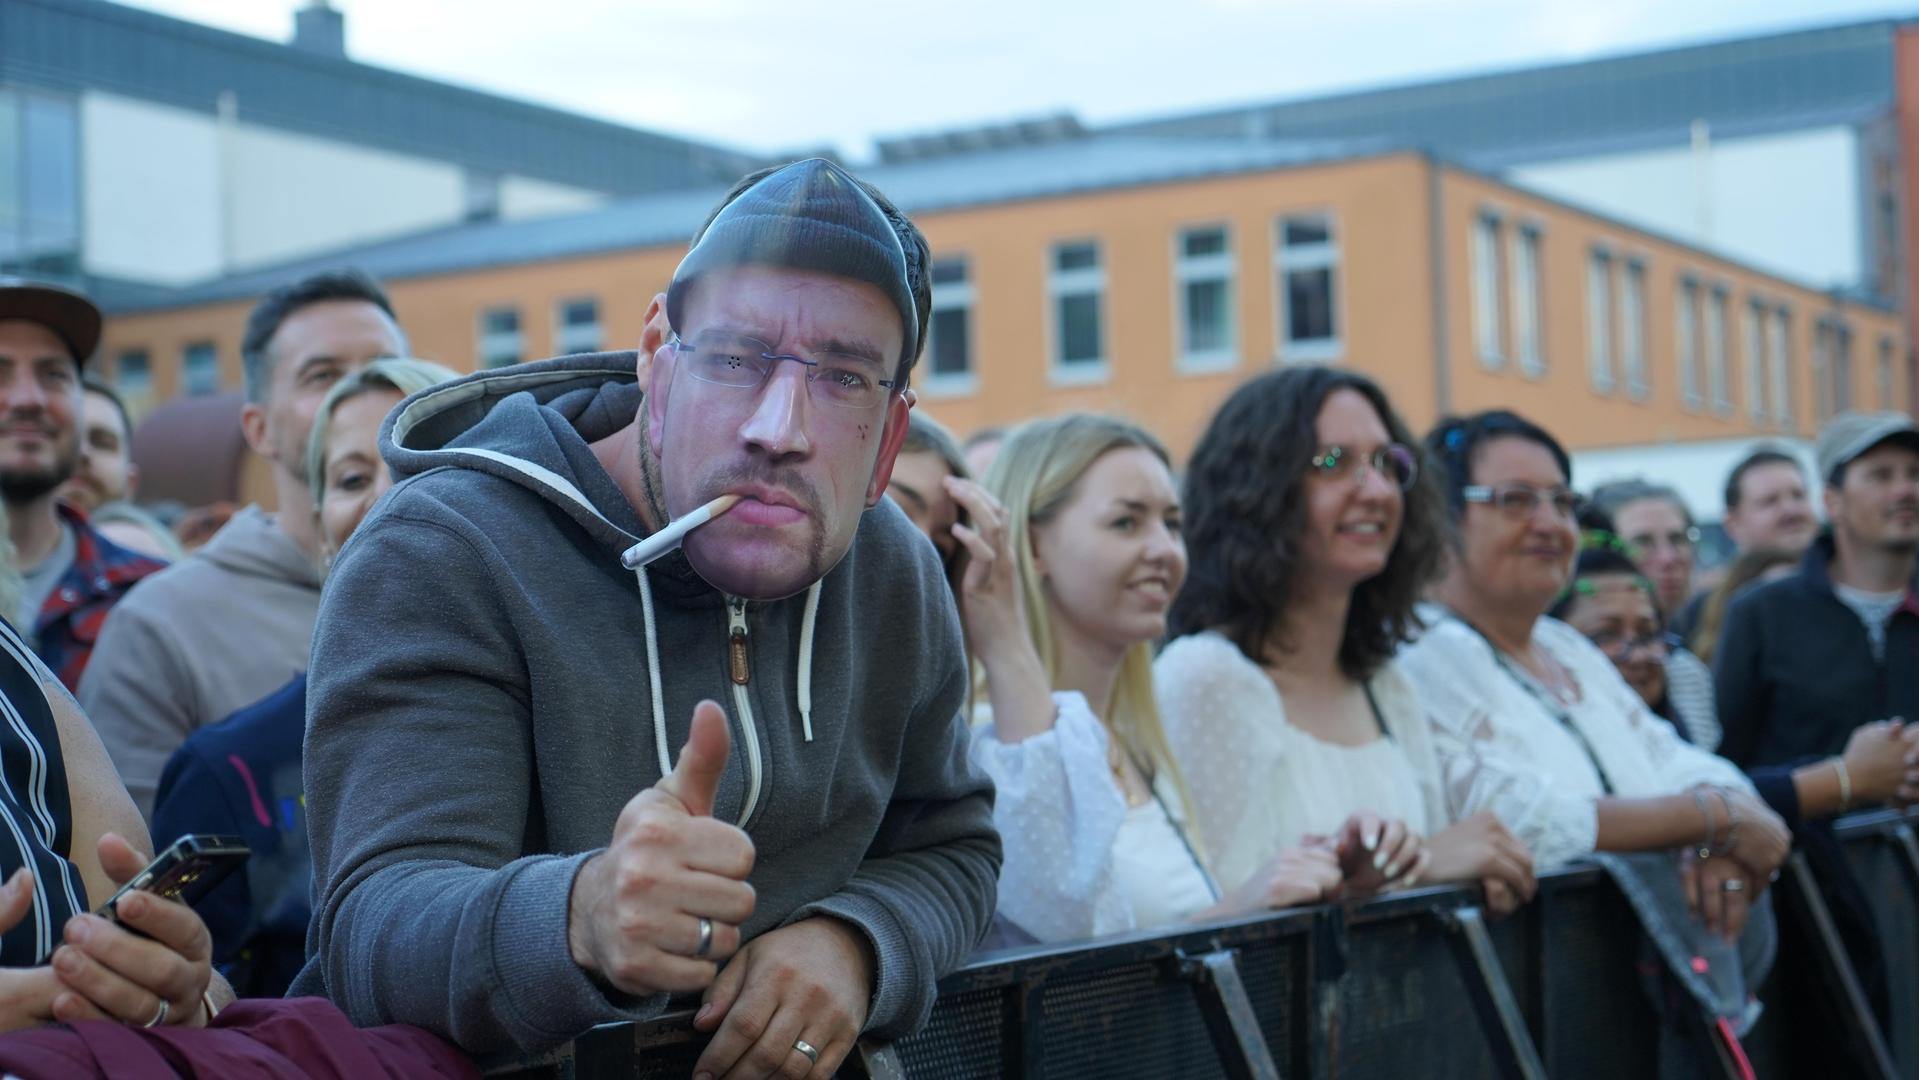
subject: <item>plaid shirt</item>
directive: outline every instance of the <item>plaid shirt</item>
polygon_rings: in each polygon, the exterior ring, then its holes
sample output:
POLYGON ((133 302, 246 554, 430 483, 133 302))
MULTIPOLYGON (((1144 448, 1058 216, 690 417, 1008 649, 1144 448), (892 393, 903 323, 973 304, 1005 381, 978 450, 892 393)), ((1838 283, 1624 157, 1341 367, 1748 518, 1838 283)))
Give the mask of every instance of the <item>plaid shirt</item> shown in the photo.
POLYGON ((62 503, 55 506, 63 521, 74 531, 75 558, 40 608, 33 630, 37 656, 56 674, 70 691, 76 691, 108 612, 137 581, 166 567, 165 562, 122 548, 94 529, 83 513, 62 503))

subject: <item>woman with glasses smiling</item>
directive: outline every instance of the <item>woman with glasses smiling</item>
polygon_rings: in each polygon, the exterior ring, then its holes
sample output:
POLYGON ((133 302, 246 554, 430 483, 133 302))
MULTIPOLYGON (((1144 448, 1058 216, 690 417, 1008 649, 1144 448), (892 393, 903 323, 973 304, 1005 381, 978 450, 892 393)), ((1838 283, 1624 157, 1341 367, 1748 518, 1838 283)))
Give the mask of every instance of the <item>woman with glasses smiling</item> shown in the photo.
POLYGON ((1547 613, 1572 583, 1581 499, 1571 491, 1570 458, 1552 435, 1510 412, 1496 411, 1442 422, 1428 437, 1427 447, 1442 469, 1455 528, 1451 566, 1434 594, 1442 605, 1431 628, 1400 655, 1426 707, 1452 805, 1461 813, 1491 808, 1533 850, 1542 869, 1597 853, 1630 899, 1673 982, 1691 994, 1721 1033, 1738 1034, 1756 1013, 1747 993, 1771 966, 1773 942, 1769 912, 1747 919, 1789 850, 1790 834, 1736 766, 1691 745, 1649 709, 1598 647, 1547 613))
POLYGON ((1172 611, 1173 640, 1155 664, 1155 681, 1170 740, 1190 783, 1201 831, 1211 840, 1219 874, 1229 887, 1253 875, 1275 850, 1303 842, 1324 844, 1341 859, 1345 897, 1434 880, 1483 882, 1495 910, 1510 910, 1534 890, 1530 852, 1489 813, 1452 823, 1421 705, 1391 656, 1416 627, 1413 609, 1440 563, 1444 505, 1435 478, 1423 475, 1411 436, 1375 383, 1349 371, 1295 366, 1244 384, 1218 411, 1189 463, 1184 502, 1192 572, 1172 611))

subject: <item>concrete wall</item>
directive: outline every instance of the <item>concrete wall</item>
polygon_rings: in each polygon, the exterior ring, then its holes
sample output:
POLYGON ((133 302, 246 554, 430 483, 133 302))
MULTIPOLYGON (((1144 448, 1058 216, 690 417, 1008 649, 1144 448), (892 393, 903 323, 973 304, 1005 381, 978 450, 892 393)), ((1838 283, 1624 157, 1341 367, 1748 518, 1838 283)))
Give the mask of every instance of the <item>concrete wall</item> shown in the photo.
POLYGON ((607 201, 604 194, 570 186, 518 176, 507 176, 500 181, 500 217, 510 219, 576 212, 590 209, 607 201))
POLYGON ((1860 138, 1851 127, 1829 127, 1776 135, 1708 142, 1704 154, 1684 147, 1565 160, 1515 168, 1508 175, 1516 183, 1818 287, 1867 283, 1871 271, 1864 233, 1860 138))
POLYGON ((81 95, 83 261, 88 273, 178 285, 216 275, 222 271, 223 228, 219 148, 215 125, 206 115, 97 92, 81 95))

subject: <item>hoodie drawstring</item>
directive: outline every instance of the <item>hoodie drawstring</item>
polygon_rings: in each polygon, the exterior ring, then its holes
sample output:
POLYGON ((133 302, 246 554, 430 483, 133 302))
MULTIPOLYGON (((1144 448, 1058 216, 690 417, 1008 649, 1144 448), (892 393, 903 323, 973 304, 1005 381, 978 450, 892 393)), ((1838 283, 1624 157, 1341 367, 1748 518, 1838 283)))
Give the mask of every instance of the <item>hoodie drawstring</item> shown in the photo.
POLYGON ((659 776, 666 777, 672 770, 665 717, 661 678, 658 656, 656 622, 653 599, 646 570, 643 565, 634 570, 641 596, 653 724, 659 765, 659 776))
POLYGON ((812 702, 811 691, 811 680, 814 657, 814 639, 822 582, 816 581, 808 590, 802 623, 800 643, 800 654, 797 674, 798 702, 805 742, 813 742, 813 731, 811 723, 812 702))

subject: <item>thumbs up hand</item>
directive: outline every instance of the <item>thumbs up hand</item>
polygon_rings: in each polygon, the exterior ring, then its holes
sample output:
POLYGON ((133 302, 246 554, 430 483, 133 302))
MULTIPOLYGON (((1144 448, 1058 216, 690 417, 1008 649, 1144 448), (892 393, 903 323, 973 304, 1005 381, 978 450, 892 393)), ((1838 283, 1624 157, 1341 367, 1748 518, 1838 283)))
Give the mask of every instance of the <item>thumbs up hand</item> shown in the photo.
POLYGON ((718 964, 740 948, 739 925, 754 911, 755 893, 746 880, 755 859, 752 842, 741 829, 711 817, 715 794, 730 753, 730 737, 724 713, 716 703, 704 700, 695 710, 690 735, 672 772, 628 802, 617 820, 610 844, 580 867, 569 901, 568 941, 574 962, 619 990, 632 994, 703 990, 715 980, 718 964))

